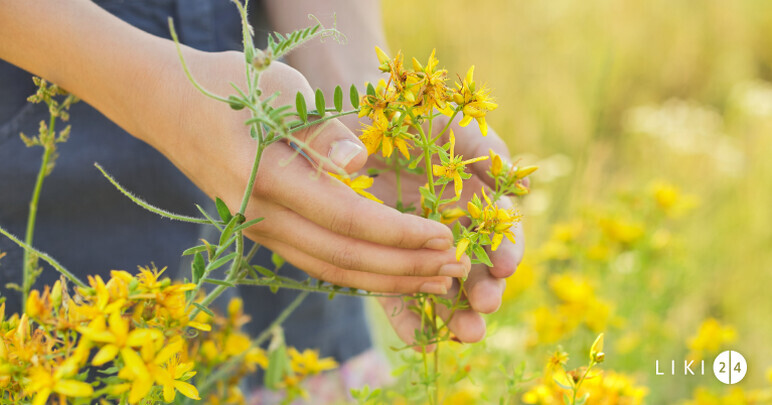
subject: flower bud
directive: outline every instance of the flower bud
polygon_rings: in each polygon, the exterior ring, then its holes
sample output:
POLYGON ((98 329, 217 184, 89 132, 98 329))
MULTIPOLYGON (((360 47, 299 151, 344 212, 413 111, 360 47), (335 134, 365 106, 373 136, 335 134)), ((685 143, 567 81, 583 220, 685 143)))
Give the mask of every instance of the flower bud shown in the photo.
POLYGON ((481 209, 476 205, 470 201, 467 204, 467 208, 469 213, 472 218, 476 219, 480 218, 481 214, 481 209))

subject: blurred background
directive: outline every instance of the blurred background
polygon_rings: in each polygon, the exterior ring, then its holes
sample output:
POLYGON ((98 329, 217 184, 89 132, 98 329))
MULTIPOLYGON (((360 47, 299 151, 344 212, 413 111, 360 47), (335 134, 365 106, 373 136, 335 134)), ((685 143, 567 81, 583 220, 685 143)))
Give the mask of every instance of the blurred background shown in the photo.
MULTIPOLYGON (((454 373, 471 373, 473 381, 457 385, 448 395, 448 403, 498 402, 501 397, 510 403, 563 403, 550 384, 548 358, 560 347, 569 353, 568 369, 586 365, 589 346, 600 331, 607 335, 604 374, 588 381, 587 389, 606 394, 591 396, 589 403, 715 404, 772 403, 772 158, 772 3, 758 0, 714 1, 612 0, 480 1, 447 0, 440 3, 393 0, 382 3, 391 50, 424 61, 435 47, 440 62, 454 79, 475 64, 475 79, 489 85, 500 108, 488 115, 492 127, 506 140, 516 160, 541 167, 533 176, 533 193, 519 202, 526 218, 527 259, 509 283, 503 309, 488 318, 490 333, 486 344, 455 348, 447 367, 454 373), (731 386, 720 384, 712 374, 713 358, 727 348, 739 351, 748 360, 748 373, 741 383, 731 386), (683 360, 705 360, 706 376, 683 376, 683 360), (655 360, 659 361, 666 376, 655 375, 655 360), (670 376, 670 360, 676 360, 676 376, 670 376), (525 373, 517 371, 524 360, 525 373)), ((395 339, 386 335, 384 345, 395 339)))

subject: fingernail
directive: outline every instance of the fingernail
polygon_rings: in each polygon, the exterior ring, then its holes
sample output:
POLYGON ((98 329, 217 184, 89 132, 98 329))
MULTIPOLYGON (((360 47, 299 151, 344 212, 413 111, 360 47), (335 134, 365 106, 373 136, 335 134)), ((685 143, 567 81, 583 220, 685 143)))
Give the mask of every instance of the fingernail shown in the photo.
POLYGON ((421 292, 435 294, 447 294, 447 288, 445 284, 440 282, 430 281, 432 282, 427 282, 421 285, 420 290, 421 292))
POLYGON ((328 155, 331 161, 339 167, 344 168, 359 154, 364 150, 359 144, 349 140, 342 140, 333 143, 328 155))
POLYGON ((451 277, 462 278, 466 276, 466 270, 464 265, 460 263, 449 263, 441 266, 439 270, 438 275, 442 276, 451 277))
POLYGON ((445 238, 436 238, 428 241, 424 244, 423 248, 427 249, 438 250, 448 250, 452 248, 452 244, 450 240, 445 238))

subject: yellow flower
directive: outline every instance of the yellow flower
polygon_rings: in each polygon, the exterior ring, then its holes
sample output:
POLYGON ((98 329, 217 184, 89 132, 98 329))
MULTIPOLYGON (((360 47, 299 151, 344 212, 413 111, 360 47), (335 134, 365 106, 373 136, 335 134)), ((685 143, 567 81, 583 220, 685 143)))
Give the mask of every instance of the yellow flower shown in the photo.
POLYGON ((735 342, 737 335, 736 330, 731 326, 721 324, 716 318, 707 318, 701 324, 696 334, 689 339, 688 346, 691 351, 690 358, 697 360, 702 358, 703 354, 716 352, 725 344, 735 342))
POLYGON ((482 192, 483 197, 487 204, 485 208, 481 210, 481 203, 476 193, 468 204, 468 209, 475 224, 478 233, 487 235, 494 234, 491 237, 491 248, 494 252, 498 248, 505 237, 513 243, 516 243, 514 233, 510 230, 513 225, 521 220, 521 215, 514 209, 501 209, 489 199, 483 187, 482 192))
POLYGON ((447 71, 443 69, 437 70, 438 61, 435 56, 436 50, 434 48, 425 66, 424 66, 415 58, 412 59, 414 71, 422 79, 414 85, 414 89, 408 89, 405 93, 413 91, 421 96, 422 110, 422 112, 430 112, 435 106, 440 110, 446 109, 446 102, 449 96, 446 81, 447 71))
POLYGON ((196 387, 184 381, 196 375, 196 371, 191 371, 194 366, 193 362, 179 363, 179 356, 175 355, 168 360, 165 366, 156 369, 155 376, 158 383, 163 386, 163 392, 164 400, 168 403, 174 401, 177 391, 189 398, 196 400, 200 400, 199 394, 196 387))
POLYGON ((459 218, 465 216, 466 214, 463 209, 456 207, 445 209, 440 212, 441 216, 441 222, 446 225, 452 223, 459 218))
POLYGON ((327 173, 331 176, 342 182, 348 186, 354 191, 358 194, 363 196, 369 199, 379 203, 383 203, 383 201, 379 199, 372 194, 364 190, 372 186, 374 182, 374 179, 370 177, 362 175, 357 177, 353 180, 349 178, 338 175, 334 173, 327 173))
POLYGON ((92 386, 84 382, 66 378, 71 376, 77 372, 77 367, 66 367, 63 362, 63 366, 58 368, 54 371, 42 366, 33 367, 30 372, 30 383, 27 389, 32 393, 36 393, 32 403, 34 405, 42 405, 46 403, 50 395, 54 393, 70 397, 88 397, 93 394, 93 390, 92 386))
POLYGON ((465 174, 465 166, 475 162, 488 159, 488 156, 484 156, 466 160, 462 160, 464 157, 455 155, 455 137, 452 128, 450 131, 450 145, 448 158, 441 153, 440 157, 442 165, 433 165, 432 169, 433 175, 447 179, 453 179, 455 194, 457 198, 461 195, 463 184, 462 174, 465 174))
POLYGON ((459 240, 459 241, 456 248, 456 260, 459 261, 461 257, 468 247, 471 241, 467 238, 463 238, 459 240))
POLYGON ((290 357, 292 369, 294 373, 302 375, 313 375, 325 371, 334 369, 338 366, 337 362, 331 358, 326 358, 320 359, 318 350, 305 349, 301 354, 295 347, 290 347, 287 351, 290 357))
MULTIPOLYGON (((471 66, 462 84, 456 83, 457 89, 454 93, 453 98, 456 103, 462 108, 463 117, 459 124, 460 126, 465 127, 474 119, 478 122, 483 137, 487 135, 487 124, 485 120, 486 113, 495 109, 498 107, 490 96, 490 90, 483 85, 478 90, 473 79, 474 66, 471 66)), ((452 110, 446 109, 442 112, 448 114, 452 114, 452 110)))
POLYGON ((604 361, 605 355, 603 351, 604 341, 604 333, 600 333, 592 345, 590 351, 590 361, 596 363, 600 363, 604 361))
POLYGON ((373 125, 369 126, 365 125, 362 134, 359 138, 366 147, 370 155, 376 153, 380 147, 383 157, 390 157, 396 147, 405 158, 410 158, 409 149, 410 147, 404 138, 405 136, 401 130, 390 130, 389 126, 389 122, 383 110, 374 110, 370 116, 373 121, 373 125))
POLYGON ((145 341, 157 339, 163 336, 161 331, 153 329, 136 329, 129 332, 129 320, 122 317, 119 312, 114 312, 109 315, 108 325, 105 325, 104 318, 100 317, 93 320, 88 326, 77 328, 78 332, 83 336, 95 342, 104 344, 94 357, 92 361, 92 365, 99 366, 111 361, 124 349, 131 351, 130 347, 138 347, 143 345, 145 341))

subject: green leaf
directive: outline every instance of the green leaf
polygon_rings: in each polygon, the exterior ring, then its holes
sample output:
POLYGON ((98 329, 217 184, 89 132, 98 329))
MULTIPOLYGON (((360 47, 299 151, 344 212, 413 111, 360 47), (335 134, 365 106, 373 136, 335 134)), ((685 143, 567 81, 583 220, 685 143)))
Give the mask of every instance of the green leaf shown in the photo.
POLYGON ((376 96, 376 94, 374 86, 373 87, 372 83, 368 83, 367 86, 367 95, 374 97, 376 96))
POLYGON ((431 194, 430 190, 426 187, 421 186, 419 189, 420 194, 425 198, 426 202, 433 204, 436 202, 436 197, 432 192, 431 194))
POLYGON ((185 250, 182 254, 182 256, 185 256, 193 254, 204 251, 208 248, 204 245, 199 245, 185 250))
POLYGON ((223 245, 235 232, 235 228, 241 224, 242 224, 245 218, 242 214, 238 213, 232 217, 225 228, 222 232, 219 242, 220 245, 223 245))
POLYGON ((355 109, 359 108, 359 94, 357 89, 355 85, 352 84, 350 88, 350 101, 353 108, 355 109))
POLYGON ((264 380, 264 385, 270 389, 276 389, 286 373, 290 370, 290 364, 284 343, 282 342, 278 347, 269 353, 269 360, 268 367, 265 373, 264 380))
POLYGON ((226 204, 218 197, 217 197, 215 201, 218 214, 224 223, 228 223, 231 220, 232 216, 226 204))
POLYGON ((274 266, 275 266, 275 270, 279 270, 283 265, 285 263, 285 259, 281 257, 281 256, 274 252, 273 254, 272 252, 271 260, 274 266))
POLYGON ((205 278, 201 281, 208 283, 225 286, 228 287, 235 287, 235 284, 222 280, 207 278, 205 278))
POLYGON ((230 261, 237 256, 237 252, 233 252, 229 254, 220 258, 215 261, 210 263, 207 267, 208 271, 213 271, 226 263, 230 261))
POLYGON ((256 265, 253 266, 253 268, 261 274, 266 277, 267 277, 271 278, 276 276, 274 272, 262 266, 256 265))
POLYGON ((335 90, 334 91, 334 106, 337 112, 341 112, 343 108, 343 95, 342 90, 340 86, 336 86, 335 90))
POLYGON ((193 305, 197 307, 199 309, 204 312, 208 315, 212 317, 214 317, 214 313, 208 308, 198 303, 194 302, 193 305))
POLYGON ((490 267, 494 266, 493 265, 483 247, 479 245, 474 245, 473 250, 474 253, 477 258, 478 259, 483 263, 490 267))
POLYGON ((194 258, 192 265, 192 281, 195 285, 202 278, 205 272, 206 265, 203 257, 200 252, 196 252, 194 258))
POLYGON ((246 222, 240 225, 234 229, 234 232, 237 232, 242 231, 262 221, 265 218, 260 218, 254 219, 246 222))
POLYGON ((568 390, 572 390, 572 388, 571 387, 561 383, 555 378, 553 378, 553 381, 559 386, 564 389, 568 390))
POLYGON ((301 92, 298 91, 296 95, 296 107, 298 115, 301 121, 307 122, 307 108, 305 99, 301 92))
POLYGON ((324 117, 325 113, 325 102, 324 95, 321 89, 317 89, 315 95, 315 104, 317 112, 317 113, 320 117, 324 117))

